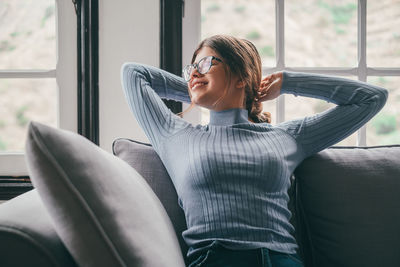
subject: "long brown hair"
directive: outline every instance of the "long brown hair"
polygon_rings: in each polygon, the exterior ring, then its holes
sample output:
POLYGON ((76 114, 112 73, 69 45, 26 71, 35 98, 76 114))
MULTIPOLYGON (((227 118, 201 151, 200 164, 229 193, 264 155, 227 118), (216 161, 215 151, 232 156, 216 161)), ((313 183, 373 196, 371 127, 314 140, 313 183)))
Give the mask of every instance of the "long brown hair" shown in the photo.
MULTIPOLYGON (((239 79, 244 82, 245 96, 245 108, 248 110, 249 118, 252 122, 258 123, 265 122, 271 123, 271 114, 268 112, 262 112, 262 103, 254 100, 260 87, 262 77, 261 60, 260 56, 255 46, 249 41, 245 39, 241 39, 228 35, 215 35, 203 40, 198 46, 193 55, 191 62, 192 64, 194 62, 200 50, 204 47, 208 47, 212 49, 221 56, 223 61, 226 64, 223 64, 230 80, 231 75, 236 75, 239 79)), ((193 107, 195 103, 191 103, 191 105, 184 111, 178 114, 181 117, 193 107)), ((215 102, 217 103, 224 97, 227 92, 225 88, 224 94, 215 102)))

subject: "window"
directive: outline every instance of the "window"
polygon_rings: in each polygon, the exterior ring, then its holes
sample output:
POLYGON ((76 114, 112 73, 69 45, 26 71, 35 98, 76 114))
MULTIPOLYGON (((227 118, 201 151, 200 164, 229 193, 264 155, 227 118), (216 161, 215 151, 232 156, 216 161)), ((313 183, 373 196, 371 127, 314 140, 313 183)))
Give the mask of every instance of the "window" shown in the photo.
POLYGON ((71 1, 49 0, 1 0, 0 5, 0 20, 2 21, 0 29, 0 176, 22 176, 27 174, 24 158, 24 150, 27 128, 29 121, 34 120, 45 124, 70 130, 76 132, 76 20, 74 7, 71 1))
MULTIPOLYGON (((198 42, 206 37, 216 34, 229 34, 251 40, 256 46, 262 58, 264 76, 275 71, 286 70, 334 75, 368 82, 388 88, 390 95, 385 108, 356 133, 342 141, 337 145, 380 145, 400 143, 400 115, 396 108, 400 103, 400 1, 384 0, 380 1, 354 0, 307 0, 303 1, 285 0, 240 0, 234 1, 212 0, 200 1, 186 1, 187 16, 184 17, 183 44, 194 39, 198 42)), ((283 95, 272 101, 264 102, 264 110, 272 112, 272 124, 317 113, 330 108, 333 104, 315 99, 283 95)), ((208 113, 206 109, 201 109, 201 123, 208 123, 208 113)), ((193 50, 189 51, 184 49, 183 59, 189 60, 193 50)))

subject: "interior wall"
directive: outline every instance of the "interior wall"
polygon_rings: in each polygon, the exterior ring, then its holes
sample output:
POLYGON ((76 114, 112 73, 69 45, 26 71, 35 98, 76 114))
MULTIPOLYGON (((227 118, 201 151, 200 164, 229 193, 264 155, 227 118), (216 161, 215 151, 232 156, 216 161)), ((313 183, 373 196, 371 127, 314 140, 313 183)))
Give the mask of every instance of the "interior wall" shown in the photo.
MULTIPOLYGON (((201 29, 201 12, 198 11, 201 9, 201 1, 195 0, 185 0, 185 10, 184 15, 182 22, 182 66, 190 64, 193 54, 198 45, 200 41, 201 29)), ((199 106, 195 106, 192 110, 184 115, 184 119, 193 124, 201 124, 201 110, 199 106)), ((183 110, 186 110, 191 104, 183 103, 183 110)))
POLYGON ((144 133, 137 123, 125 100, 121 85, 120 76, 120 68, 124 62, 138 62, 154 66, 159 66, 159 51, 160 5, 159 0, 117 0, 113 1, 105 0, 99 0, 99 112, 100 146, 104 149, 111 152, 113 140, 119 137, 123 137, 130 138, 144 142, 149 142, 144 133))

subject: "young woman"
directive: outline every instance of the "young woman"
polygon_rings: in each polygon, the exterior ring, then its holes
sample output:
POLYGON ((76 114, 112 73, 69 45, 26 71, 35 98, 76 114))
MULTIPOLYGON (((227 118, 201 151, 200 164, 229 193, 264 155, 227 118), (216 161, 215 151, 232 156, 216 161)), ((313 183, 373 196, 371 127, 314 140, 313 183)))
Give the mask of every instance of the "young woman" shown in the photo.
POLYGON ((225 35, 216 35, 202 41, 194 53, 191 64, 184 68, 184 79, 154 67, 127 62, 122 68, 122 83, 129 106, 170 175, 179 197, 179 204, 184 211, 188 229, 183 232, 183 237, 189 247, 188 255, 191 267, 196 266, 240 267, 249 266, 304 266, 296 254, 297 244, 293 236, 294 228, 289 222, 291 215, 287 205, 289 199, 287 191, 290 186, 290 177, 295 168, 307 157, 336 143, 353 133, 368 121, 384 106, 388 94, 386 90, 363 82, 323 75, 288 72, 277 72, 262 79, 260 57, 254 45, 249 41, 225 35), (315 115, 274 125, 270 124, 269 114, 262 112, 262 102, 276 98, 281 94, 292 94, 321 99, 338 105, 333 108, 315 115), (193 125, 173 113, 166 107, 161 98, 172 99, 204 107, 210 110, 210 121, 208 125, 193 125))

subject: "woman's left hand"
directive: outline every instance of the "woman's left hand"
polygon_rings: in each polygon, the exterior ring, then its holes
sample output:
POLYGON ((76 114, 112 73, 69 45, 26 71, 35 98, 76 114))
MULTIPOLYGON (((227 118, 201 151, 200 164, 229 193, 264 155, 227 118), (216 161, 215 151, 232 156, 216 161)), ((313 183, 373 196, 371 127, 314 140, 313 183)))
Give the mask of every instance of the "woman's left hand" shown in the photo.
POLYGON ((269 75, 264 78, 261 82, 261 84, 258 92, 258 96, 256 96, 256 101, 261 102, 275 99, 276 98, 280 95, 281 88, 283 80, 283 72, 276 72, 274 73, 269 75))

